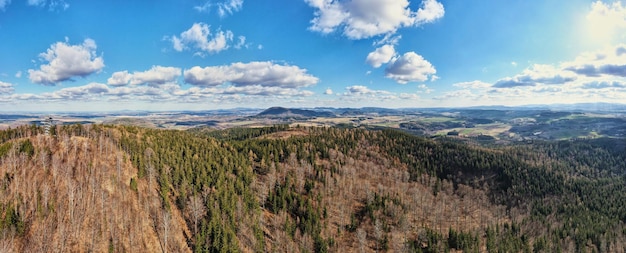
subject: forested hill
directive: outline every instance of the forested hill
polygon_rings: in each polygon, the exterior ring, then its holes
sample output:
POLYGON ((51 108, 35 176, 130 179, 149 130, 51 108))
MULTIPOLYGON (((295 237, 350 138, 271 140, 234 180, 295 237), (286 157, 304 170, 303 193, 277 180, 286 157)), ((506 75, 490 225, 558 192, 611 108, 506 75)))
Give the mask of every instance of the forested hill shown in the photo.
POLYGON ((484 252, 624 252, 626 245, 626 196, 625 185, 626 151, 623 140, 609 139, 531 143, 507 146, 487 147, 451 139, 425 139, 394 130, 380 130, 290 127, 286 125, 249 129, 174 131, 125 126, 91 125, 67 125, 54 128, 50 137, 45 135, 42 128, 30 126, 0 131, 0 252, 347 252, 442 252, 449 251, 484 252))

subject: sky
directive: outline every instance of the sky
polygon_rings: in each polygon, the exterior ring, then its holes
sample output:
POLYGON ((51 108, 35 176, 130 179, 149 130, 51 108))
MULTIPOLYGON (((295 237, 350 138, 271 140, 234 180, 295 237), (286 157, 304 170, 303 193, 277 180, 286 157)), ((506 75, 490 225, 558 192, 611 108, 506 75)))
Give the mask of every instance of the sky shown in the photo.
POLYGON ((557 0, 552 1, 502 0, 176 0, 147 1, 0 0, 0 111, 31 111, 204 110, 236 108, 297 107, 379 107, 402 108, 589 103, 624 103, 626 99, 626 5, 619 1, 557 0))

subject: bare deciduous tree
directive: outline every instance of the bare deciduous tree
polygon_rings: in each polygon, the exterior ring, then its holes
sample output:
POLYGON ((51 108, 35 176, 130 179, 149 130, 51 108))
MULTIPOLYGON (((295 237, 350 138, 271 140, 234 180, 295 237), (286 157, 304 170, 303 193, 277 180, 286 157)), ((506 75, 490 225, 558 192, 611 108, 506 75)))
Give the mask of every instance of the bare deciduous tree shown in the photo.
POLYGON ((194 222, 194 234, 197 234, 198 220, 204 216, 206 212, 206 208, 201 198, 196 195, 189 197, 187 204, 188 211, 190 215, 194 222))
POLYGON ((163 210, 162 218, 161 220, 161 224, 163 235, 162 234, 163 246, 163 252, 169 252, 168 247, 168 243, 170 230, 171 222, 171 214, 165 210, 163 210))
POLYGON ((360 228, 358 228, 356 232, 356 235, 359 243, 360 249, 361 252, 365 252, 365 249, 367 241, 367 233, 364 229, 360 228))

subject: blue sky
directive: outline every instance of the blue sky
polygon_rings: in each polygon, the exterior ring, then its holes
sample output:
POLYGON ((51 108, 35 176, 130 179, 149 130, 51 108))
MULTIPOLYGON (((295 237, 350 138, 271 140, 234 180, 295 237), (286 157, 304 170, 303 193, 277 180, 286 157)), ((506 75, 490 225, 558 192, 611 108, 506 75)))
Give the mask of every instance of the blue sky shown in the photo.
POLYGON ((21 0, 0 0, 0 111, 19 111, 199 110, 241 107, 262 108, 272 106, 305 107, 329 106, 336 107, 441 107, 599 102, 621 103, 626 100, 626 44, 626 5, 618 1, 512 1, 374 0, 192 0, 123 1, 21 0))

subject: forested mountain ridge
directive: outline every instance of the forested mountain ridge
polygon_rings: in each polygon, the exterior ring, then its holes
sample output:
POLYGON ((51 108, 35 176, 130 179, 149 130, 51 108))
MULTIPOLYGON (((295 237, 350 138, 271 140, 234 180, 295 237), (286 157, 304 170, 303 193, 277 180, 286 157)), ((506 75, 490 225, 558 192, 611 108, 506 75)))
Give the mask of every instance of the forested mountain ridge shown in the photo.
POLYGON ((624 189, 625 149, 622 140, 611 139, 532 143, 512 146, 487 147, 459 142, 453 139, 425 139, 394 130, 378 130, 292 127, 281 125, 266 128, 180 131, 150 129, 130 126, 71 125, 55 128, 52 136, 43 136, 43 129, 32 125, 0 132, 0 252, 103 252, 185 252, 364 252, 383 251, 406 252, 440 252, 444 251, 493 252, 623 252, 625 246, 626 195, 624 189))

